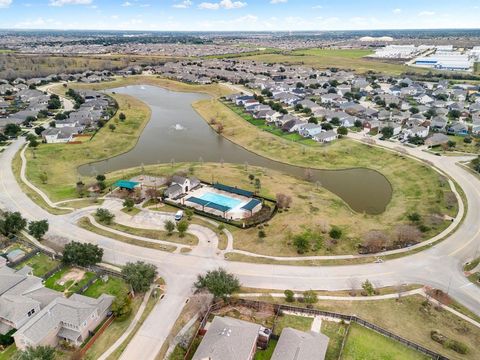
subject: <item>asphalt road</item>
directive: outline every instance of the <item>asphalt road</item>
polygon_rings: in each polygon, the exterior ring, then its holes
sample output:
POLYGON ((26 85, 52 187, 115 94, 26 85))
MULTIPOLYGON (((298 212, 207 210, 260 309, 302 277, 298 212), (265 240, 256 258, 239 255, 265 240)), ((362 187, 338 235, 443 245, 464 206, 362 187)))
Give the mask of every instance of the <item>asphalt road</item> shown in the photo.
POLYGON ((11 167, 12 158, 23 144, 23 140, 17 140, 0 155, 0 206, 5 209, 19 211, 29 219, 48 219, 50 224, 50 234, 62 241, 76 241, 96 243, 105 249, 104 261, 121 265, 127 262, 141 260, 155 264, 161 276, 167 281, 167 292, 165 298, 159 302, 127 348, 122 358, 153 359, 174 324, 192 290, 192 285, 197 274, 221 266, 236 274, 245 286, 258 288, 304 290, 310 289, 337 290, 349 289, 353 286, 358 287, 367 278, 377 287, 398 285, 404 283, 418 283, 442 289, 475 313, 480 315, 480 289, 465 278, 462 272, 462 264, 476 255, 480 245, 480 183, 477 177, 455 164, 458 159, 449 157, 439 157, 414 149, 406 150, 412 155, 430 161, 443 171, 449 174, 463 189, 468 200, 468 211, 465 219, 456 232, 445 240, 429 249, 413 255, 377 264, 313 267, 271 265, 231 262, 223 260, 211 245, 206 245, 188 254, 173 254, 130 245, 83 230, 75 225, 76 213, 58 216, 50 214, 38 206, 24 194, 15 180, 11 167))

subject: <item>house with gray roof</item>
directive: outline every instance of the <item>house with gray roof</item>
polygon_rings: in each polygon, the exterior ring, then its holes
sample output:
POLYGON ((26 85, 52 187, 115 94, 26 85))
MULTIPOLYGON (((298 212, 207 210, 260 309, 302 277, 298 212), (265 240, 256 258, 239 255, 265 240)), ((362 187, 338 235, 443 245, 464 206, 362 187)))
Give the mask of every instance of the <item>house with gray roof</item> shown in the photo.
POLYGON ((77 347, 84 342, 92 331, 104 320, 109 311, 114 298, 113 296, 104 294, 96 299, 77 294, 73 294, 70 298, 57 297, 45 307, 34 317, 26 323, 13 335, 17 348, 22 350, 28 347, 34 347, 42 345, 56 346, 60 340, 67 341, 77 347))
POLYGON ((290 328, 284 328, 278 342, 272 355, 271 360, 324 360, 329 342, 329 338, 325 335, 321 333, 311 331, 309 332, 304 332, 290 328))
POLYGON ((32 275, 32 269, 29 267, 25 267, 19 270, 12 269, 8 267, 4 266, 0 268, 0 334, 4 334, 13 329, 18 329, 40 312, 40 310, 46 306, 57 297, 63 297, 63 294, 44 287, 41 278, 32 275))
POLYGON ((208 329, 192 359, 193 360, 249 360, 253 359, 257 346, 257 341, 261 327, 260 325, 228 317, 222 317, 216 316, 213 320, 208 329))

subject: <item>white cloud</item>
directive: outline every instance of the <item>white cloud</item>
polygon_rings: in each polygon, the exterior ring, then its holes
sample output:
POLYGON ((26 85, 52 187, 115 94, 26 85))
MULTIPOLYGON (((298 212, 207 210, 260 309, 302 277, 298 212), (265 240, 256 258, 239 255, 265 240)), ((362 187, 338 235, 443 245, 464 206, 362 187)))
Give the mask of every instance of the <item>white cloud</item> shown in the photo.
POLYGON ((216 3, 208 2, 204 2, 198 5, 200 9, 217 10, 222 8, 225 9, 238 9, 247 6, 246 2, 239 1, 225 0, 221 0, 221 1, 216 3))
POLYGON ((134 5, 131 3, 132 2, 126 1, 120 6, 127 7, 134 5))
POLYGON ((0 8, 6 8, 8 7, 12 4, 12 0, 0 0, 0 8))
POLYGON ((393 13, 398 14, 402 12, 402 9, 398 8, 397 8, 393 10, 393 13))
POLYGON ((179 8, 183 9, 191 7, 192 3, 193 4, 191 0, 184 0, 180 2, 173 5, 174 8, 179 8))
POLYGON ((50 1, 49 5, 52 6, 58 6, 58 7, 66 5, 89 5, 91 4, 93 0, 50 0, 50 1))
POLYGON ((418 14, 421 17, 425 17, 432 16, 436 14, 434 11, 423 11, 418 14))
POLYGON ((270 3, 273 4, 287 3, 289 1, 287 0, 271 0, 270 3))
POLYGON ((321 5, 315 5, 311 7, 313 8, 311 9, 321 9, 324 7, 321 5))

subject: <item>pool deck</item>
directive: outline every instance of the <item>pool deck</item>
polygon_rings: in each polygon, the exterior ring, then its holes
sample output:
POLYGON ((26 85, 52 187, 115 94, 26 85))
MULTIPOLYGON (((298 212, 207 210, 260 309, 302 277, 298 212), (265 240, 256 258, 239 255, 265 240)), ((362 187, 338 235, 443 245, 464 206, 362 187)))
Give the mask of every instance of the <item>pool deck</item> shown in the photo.
MULTIPOLYGON (((203 184, 201 186, 191 191, 183 198, 178 202, 195 208, 202 211, 202 206, 188 201, 187 199, 190 197, 194 197, 202 199, 202 197, 209 193, 213 194, 217 194, 226 197, 239 201, 238 205, 237 205, 226 212, 226 218, 229 219, 236 220, 243 219, 250 216, 250 212, 241 208, 244 206, 251 200, 251 198, 227 192, 219 190, 207 185, 203 184)), ((213 214, 219 216, 223 217, 224 215, 222 211, 206 208, 205 211, 213 214)))

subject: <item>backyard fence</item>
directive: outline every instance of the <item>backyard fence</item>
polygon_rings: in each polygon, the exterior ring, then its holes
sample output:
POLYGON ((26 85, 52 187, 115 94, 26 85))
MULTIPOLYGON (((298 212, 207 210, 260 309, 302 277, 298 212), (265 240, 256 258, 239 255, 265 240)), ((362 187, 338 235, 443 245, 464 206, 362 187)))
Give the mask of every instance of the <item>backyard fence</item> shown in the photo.
MULTIPOLYGON (((395 334, 363 319, 354 315, 348 315, 332 312, 288 305, 277 304, 273 304, 265 302, 245 299, 230 298, 227 303, 221 301, 211 305, 201 322, 197 335, 205 326, 212 312, 221 309, 225 304, 238 305, 252 308, 259 309, 268 305, 273 306, 276 315, 280 314, 284 311, 295 312, 310 316, 322 316, 342 320, 346 322, 353 322, 359 325, 372 330, 382 335, 399 342, 406 346, 424 354, 436 360, 449 360, 449 358, 395 334)), ((190 353, 193 343, 193 341, 187 352, 185 360, 190 353)))

